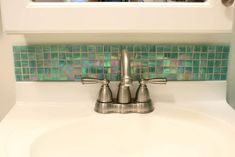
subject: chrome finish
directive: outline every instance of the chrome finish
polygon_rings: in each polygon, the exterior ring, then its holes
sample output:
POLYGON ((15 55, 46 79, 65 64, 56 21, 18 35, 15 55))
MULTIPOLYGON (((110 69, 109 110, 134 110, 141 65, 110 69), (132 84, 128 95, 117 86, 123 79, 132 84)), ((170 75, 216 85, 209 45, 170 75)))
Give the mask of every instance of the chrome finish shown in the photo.
POLYGON ((141 79, 140 83, 139 81, 140 84, 137 90, 136 95, 136 102, 147 102, 151 101, 148 89, 146 85, 147 83, 158 84, 165 84, 167 83, 167 79, 163 78, 162 79, 156 78, 152 79, 141 79))
POLYGON ((108 103, 113 101, 111 89, 110 90, 109 83, 111 81, 105 80, 107 79, 101 80, 100 80, 92 78, 84 78, 80 81, 84 84, 92 84, 101 83, 102 85, 100 90, 99 93, 97 101, 104 103, 108 103))
POLYGON ((95 108, 94 110, 99 113, 105 114, 112 113, 123 113, 121 114, 128 113, 139 113, 143 114, 152 112, 154 109, 154 107, 151 101, 147 102, 139 103, 140 102, 135 102, 133 98, 132 101, 132 102, 128 104, 123 104, 115 103, 118 101, 116 100, 115 99, 113 103, 102 103, 98 101, 96 103, 95 108))
POLYGON ((95 108, 94 110, 99 113, 105 113, 103 114, 110 113, 148 113, 153 111, 154 107, 152 101, 151 101, 148 89, 146 85, 147 83, 158 84, 166 84, 167 80, 165 79, 157 79, 159 78, 151 79, 142 79, 139 86, 138 90, 137 90, 135 99, 134 100, 131 96, 130 86, 132 85, 132 79, 130 75, 130 63, 129 56, 127 50, 123 50, 121 55, 120 64, 121 74, 121 78, 120 83, 118 87, 118 92, 116 100, 112 98, 112 93, 109 87, 109 81, 105 79, 103 80, 94 79, 90 78, 86 78, 82 79, 82 83, 85 84, 91 84, 100 83, 102 84, 97 101, 96 102, 95 108))
POLYGON ((120 64, 121 74, 121 83, 120 81, 117 97, 117 102, 121 104, 127 104, 131 102, 131 94, 129 86, 131 86, 132 82, 132 80, 130 76, 130 66, 129 55, 127 50, 123 50, 121 54, 120 64))
POLYGON ((223 5, 227 7, 229 7, 233 5, 234 1, 235 0, 222 0, 223 5))

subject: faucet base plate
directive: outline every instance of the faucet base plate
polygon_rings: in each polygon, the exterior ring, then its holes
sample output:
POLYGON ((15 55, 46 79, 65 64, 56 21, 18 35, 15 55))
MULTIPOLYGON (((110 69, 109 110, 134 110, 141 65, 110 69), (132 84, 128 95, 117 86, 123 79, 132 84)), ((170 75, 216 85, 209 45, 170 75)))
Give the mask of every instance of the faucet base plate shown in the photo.
POLYGON ((114 102, 106 103, 101 102, 97 101, 94 110, 99 113, 105 114, 112 113, 119 113, 123 114, 130 113, 139 113, 144 114, 152 112, 154 109, 154 107, 151 100, 147 102, 136 102, 133 100, 132 99, 132 103, 124 104, 115 103, 118 102, 115 100, 114 102))

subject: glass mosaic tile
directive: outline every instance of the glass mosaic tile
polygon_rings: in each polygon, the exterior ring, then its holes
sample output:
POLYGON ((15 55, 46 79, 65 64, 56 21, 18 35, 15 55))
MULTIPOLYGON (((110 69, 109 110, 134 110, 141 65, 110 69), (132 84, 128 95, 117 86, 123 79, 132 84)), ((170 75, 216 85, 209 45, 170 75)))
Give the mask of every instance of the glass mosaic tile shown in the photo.
POLYGON ((182 45, 171 44, 161 45, 71 45, 39 45, 17 46, 13 47, 16 81, 78 81, 83 77, 94 77, 100 79, 107 78, 114 81, 120 80, 120 69, 119 65, 120 53, 123 48, 125 48, 129 51, 131 62, 131 74, 134 80, 138 80, 142 78, 167 77, 168 80, 226 80, 227 72, 228 59, 230 48, 228 45, 213 45, 209 44, 205 45, 182 45))

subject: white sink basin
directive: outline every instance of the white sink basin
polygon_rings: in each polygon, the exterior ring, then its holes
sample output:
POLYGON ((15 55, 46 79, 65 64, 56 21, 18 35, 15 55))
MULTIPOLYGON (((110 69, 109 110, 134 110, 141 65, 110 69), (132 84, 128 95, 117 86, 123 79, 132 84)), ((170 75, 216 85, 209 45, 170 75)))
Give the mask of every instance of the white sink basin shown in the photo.
POLYGON ((151 114, 109 114, 105 115, 96 113, 93 110, 99 87, 78 85, 77 83, 17 83, 17 103, 0 124, 0 157, 235 157, 235 112, 225 101, 225 94, 226 86, 225 82, 218 82, 212 81, 208 82, 170 82, 165 86, 148 85, 156 109, 151 114))
POLYGON ((35 140, 31 146, 31 157, 114 157, 234 157, 235 151, 235 133, 234 129, 225 123, 209 117, 205 115, 194 112, 187 111, 179 109, 162 108, 149 115, 140 115, 136 114, 128 115, 97 115, 82 119, 74 123, 48 131, 35 140))

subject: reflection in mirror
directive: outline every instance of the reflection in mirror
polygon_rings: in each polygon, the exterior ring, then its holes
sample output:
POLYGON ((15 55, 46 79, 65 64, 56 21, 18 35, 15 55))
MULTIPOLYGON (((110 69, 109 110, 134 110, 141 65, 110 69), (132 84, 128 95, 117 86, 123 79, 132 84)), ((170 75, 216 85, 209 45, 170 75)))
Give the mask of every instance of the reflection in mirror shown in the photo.
POLYGON ((204 2, 207 0, 33 0, 31 1, 38 2, 204 2))

